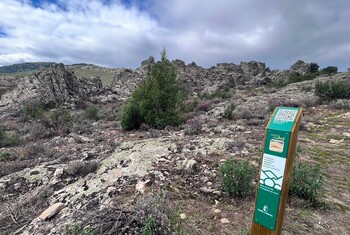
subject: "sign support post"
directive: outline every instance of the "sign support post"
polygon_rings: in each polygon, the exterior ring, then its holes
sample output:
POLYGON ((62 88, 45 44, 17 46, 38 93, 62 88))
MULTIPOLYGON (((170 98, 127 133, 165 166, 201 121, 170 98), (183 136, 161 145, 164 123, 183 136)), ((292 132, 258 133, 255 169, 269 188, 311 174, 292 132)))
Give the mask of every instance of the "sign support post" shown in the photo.
POLYGON ((296 149, 296 145, 297 141, 301 118, 302 108, 277 107, 274 112, 266 128, 264 140, 263 159, 259 174, 259 181, 257 187, 254 214, 251 230, 251 235, 280 235, 282 227, 284 214, 290 185, 290 181, 296 149))

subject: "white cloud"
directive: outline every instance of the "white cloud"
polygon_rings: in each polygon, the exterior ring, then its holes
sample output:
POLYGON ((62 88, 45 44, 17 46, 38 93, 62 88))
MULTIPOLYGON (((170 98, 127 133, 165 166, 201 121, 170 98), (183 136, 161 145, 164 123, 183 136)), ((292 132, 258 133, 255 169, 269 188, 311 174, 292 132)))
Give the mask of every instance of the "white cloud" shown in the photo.
POLYGON ((272 68, 286 68, 298 59, 314 62, 319 62, 321 66, 337 65, 343 70, 349 67, 350 55, 349 50, 350 29, 347 24, 350 13, 350 7, 346 0, 312 0, 308 1, 300 0, 272 1, 264 0, 152 0, 147 2, 134 0, 126 7, 120 0, 109 1, 83 0, 58 1, 58 5, 46 3, 39 8, 32 7, 29 1, 1 0, 0 5, 0 65, 26 61, 54 61, 68 63, 91 63, 114 67, 138 67, 141 61, 151 55, 158 56, 163 46, 167 48, 170 59, 178 58, 190 62, 194 61, 198 64, 206 67, 221 62, 237 62, 251 60, 261 60, 272 68))

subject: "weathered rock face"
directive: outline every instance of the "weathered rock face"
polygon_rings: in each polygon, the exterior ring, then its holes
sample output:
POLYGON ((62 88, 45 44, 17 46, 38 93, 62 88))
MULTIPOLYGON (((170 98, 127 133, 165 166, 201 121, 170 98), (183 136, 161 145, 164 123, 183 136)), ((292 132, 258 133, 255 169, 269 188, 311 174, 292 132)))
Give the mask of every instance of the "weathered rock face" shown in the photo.
POLYGON ((89 77, 82 79, 77 79, 73 72, 66 70, 63 64, 57 64, 50 68, 39 72, 28 78, 23 78, 13 90, 3 95, 0 101, 0 113, 2 109, 9 112, 19 109, 21 105, 27 102, 39 102, 61 104, 67 102, 72 102, 80 100, 85 100, 99 94, 102 90, 102 84, 99 78, 93 77, 89 77))
MULTIPOLYGON (((179 79, 183 80, 190 90, 197 93, 202 91, 207 87, 229 86, 232 87, 253 87, 268 83, 271 79, 270 78, 271 73, 266 67, 264 63, 254 61, 248 62, 242 62, 238 65, 231 63, 221 63, 209 68, 205 68, 198 66, 193 62, 187 65, 186 65, 184 61, 177 59, 171 62, 176 66, 179 79)), ((153 57, 150 58, 142 62, 140 67, 134 70, 130 69, 121 69, 115 73, 114 79, 111 85, 112 89, 117 92, 122 97, 128 97, 141 81, 146 77, 148 68, 151 65, 155 63, 153 57)))
POLYGON ((311 71, 311 65, 312 64, 308 63, 303 62, 305 61, 299 60, 291 66, 290 70, 294 70, 292 71, 297 72, 303 75, 306 73, 311 71))

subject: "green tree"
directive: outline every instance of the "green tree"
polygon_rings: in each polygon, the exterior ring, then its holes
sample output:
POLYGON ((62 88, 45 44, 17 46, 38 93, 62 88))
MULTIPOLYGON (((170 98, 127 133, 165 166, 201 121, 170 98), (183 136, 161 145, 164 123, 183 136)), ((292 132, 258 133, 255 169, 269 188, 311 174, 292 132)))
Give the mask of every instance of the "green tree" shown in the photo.
POLYGON ((310 72, 312 73, 314 73, 318 72, 319 66, 317 63, 311 63, 310 66, 311 64, 310 68, 310 72))
POLYGON ((165 49, 163 49, 161 56, 161 60, 150 67, 148 73, 147 77, 132 94, 132 98, 124 108, 121 117, 121 124, 123 129, 130 130, 138 128, 143 123, 147 124, 154 128, 161 129, 168 125, 177 125, 181 123, 180 112, 180 107, 182 106, 185 96, 185 88, 183 83, 177 78, 175 66, 167 59, 165 49))

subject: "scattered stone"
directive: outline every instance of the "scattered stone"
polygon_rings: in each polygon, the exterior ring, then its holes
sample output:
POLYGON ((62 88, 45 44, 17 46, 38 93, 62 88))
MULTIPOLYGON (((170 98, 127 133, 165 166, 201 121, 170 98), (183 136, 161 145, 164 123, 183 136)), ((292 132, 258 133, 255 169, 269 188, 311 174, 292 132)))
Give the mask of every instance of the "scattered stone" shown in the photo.
POLYGON ((54 173, 54 177, 57 178, 59 178, 63 175, 64 169, 60 167, 61 168, 57 168, 54 173))
POLYGON ((222 224, 227 224, 231 222, 227 219, 227 218, 223 218, 220 220, 222 224))
POLYGON ((58 213, 64 208, 64 204, 62 203, 55 203, 39 215, 39 218, 42 220, 46 220, 52 217, 58 213))
POLYGON ((185 220, 187 217, 185 213, 181 213, 180 215, 180 219, 185 220))
POLYGON ((217 209, 213 209, 213 211, 216 215, 217 214, 221 213, 221 210, 216 208, 217 209))
POLYGON ((334 139, 330 139, 329 142, 329 143, 334 144, 339 144, 343 142, 344 140, 345 139, 338 140, 334 139))
POLYGON ((143 194, 144 194, 147 188, 147 183, 148 183, 151 181, 149 180, 145 181, 140 181, 135 185, 135 189, 139 192, 143 194))

